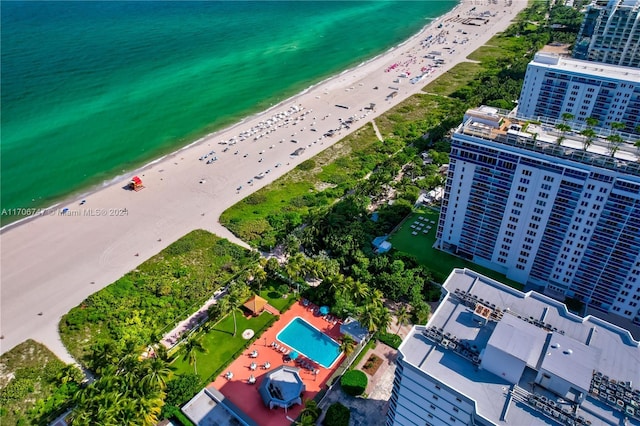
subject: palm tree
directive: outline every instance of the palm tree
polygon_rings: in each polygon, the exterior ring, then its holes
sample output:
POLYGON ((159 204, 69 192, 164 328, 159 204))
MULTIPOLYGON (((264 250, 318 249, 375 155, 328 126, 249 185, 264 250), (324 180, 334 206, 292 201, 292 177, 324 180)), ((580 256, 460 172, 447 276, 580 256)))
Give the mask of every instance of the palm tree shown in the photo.
POLYGON ((348 289, 349 290, 355 302, 357 303, 367 299, 370 291, 369 286, 365 283, 358 281, 353 281, 348 289))
POLYGON ((95 373, 102 374, 102 371, 108 367, 117 363, 119 358, 119 351, 115 344, 111 342, 107 342, 94 345, 92 348, 90 358, 90 367, 95 373))
POLYGON ((346 356, 349 356, 354 350, 356 345, 355 341, 351 336, 347 334, 343 334, 341 339, 340 350, 340 351, 345 353, 346 356))
POLYGON ((321 413, 321 409, 319 408, 317 403, 316 401, 311 399, 307 399, 304 403, 304 407, 305 407, 301 412, 301 416, 306 415, 304 414, 310 415, 315 421, 319 417, 321 413))
POLYGON ((610 125, 611 129, 615 131, 617 133, 619 133, 619 131, 625 129, 626 125, 624 123, 616 122, 611 122, 610 125))
POLYGON ((619 150, 621 145, 624 141, 624 139, 618 134, 612 134, 607 137, 607 139, 610 143, 609 146, 609 150, 612 157, 616 155, 614 154, 619 150))
POLYGON ((202 345, 201 339, 191 336, 185 343, 185 354, 183 359, 188 360, 189 364, 194 366, 194 372, 197 376, 197 352, 203 353, 207 352, 206 348, 202 345))
POLYGON ((224 296, 219 299, 213 304, 208 308, 208 315, 211 320, 217 320, 227 315, 230 311, 231 307, 228 296, 224 296))
POLYGON ((335 274, 337 275, 332 275, 326 278, 322 283, 324 286, 328 286, 329 291, 333 294, 338 293, 343 286, 345 278, 343 274, 335 274))
POLYGON ((164 394, 161 392, 153 391, 148 393, 141 398, 137 398, 133 400, 133 405, 137 414, 137 419, 141 424, 151 426, 156 425, 164 403, 164 394))
POLYGON ((303 253, 297 253, 292 256, 287 260, 287 264, 285 266, 285 270, 287 274, 292 281, 297 281, 300 277, 303 267, 303 263, 305 259, 303 253))
POLYGON ((391 315, 389 310, 385 307, 379 307, 376 317, 377 319, 377 329, 382 330, 386 332, 388 328, 391 323, 391 315))
POLYGON ((172 368, 164 361, 158 358, 151 359, 144 360, 145 374, 141 381, 146 385, 157 385, 163 391, 166 387, 167 380, 172 376, 172 368))
POLYGON ((237 328, 236 311, 239 305, 249 297, 250 289, 246 284, 233 282, 230 286, 228 296, 229 308, 233 316, 234 328, 233 336, 235 336, 237 332, 237 328))
POLYGON ((374 332, 378 330, 386 330, 390 322, 390 314, 387 308, 368 304, 370 305, 365 305, 359 317, 359 320, 362 326, 366 328, 370 332, 374 332))
POLYGON ((264 268, 268 274, 272 274, 278 271, 278 270, 280 266, 277 259, 274 257, 270 257, 267 261, 264 267, 264 268))
POLYGON ((237 300, 236 302, 235 300, 233 303, 232 301, 230 308, 233 319, 234 326, 233 337, 235 337, 237 333, 237 325, 236 312, 238 304, 237 300))
POLYGON ((597 118, 593 117, 587 117, 585 120, 587 126, 590 128, 596 127, 598 125, 599 121, 597 118))
POLYGON ((561 114, 562 119, 565 124, 570 121, 574 119, 576 117, 572 114, 566 112, 561 114))
POLYGON ((323 263, 315 259, 307 259, 305 263, 305 267, 306 273, 310 278, 315 279, 323 278, 323 263))
POLYGON ((258 266, 254 269, 253 274, 253 282, 257 284, 258 286, 258 292, 262 291, 261 290, 261 286, 267 279, 267 274, 263 267, 258 266))
POLYGON ((315 426, 317 421, 317 418, 315 418, 311 415, 307 413, 301 413, 300 418, 299 420, 295 422, 295 425, 300 426, 315 426))
POLYGON ((581 135, 585 137, 585 140, 583 144, 583 150, 584 148, 585 152, 592 143, 594 139, 597 134, 594 130, 590 128, 587 128, 581 132, 581 135))
POLYGON ((375 306, 369 305, 365 305, 362 310, 359 316, 359 320, 360 324, 370 332, 373 332, 377 330, 377 323, 376 312, 377 310, 375 306))
POLYGON ((398 328, 395 334, 398 335, 401 327, 408 324, 408 321, 411 315, 411 313, 409 309, 408 309, 406 305, 402 305, 395 313, 396 319, 397 325, 398 323, 398 328))
POLYGON ((367 298, 367 303, 376 307, 379 308, 383 306, 384 295, 382 291, 379 289, 374 289, 369 292, 369 294, 367 298))
POLYGON ((561 145, 562 141, 566 138, 566 133, 572 130, 571 126, 568 125, 564 123, 560 123, 555 125, 556 129, 560 130, 562 133, 557 139, 556 143, 558 144, 556 145, 561 145))

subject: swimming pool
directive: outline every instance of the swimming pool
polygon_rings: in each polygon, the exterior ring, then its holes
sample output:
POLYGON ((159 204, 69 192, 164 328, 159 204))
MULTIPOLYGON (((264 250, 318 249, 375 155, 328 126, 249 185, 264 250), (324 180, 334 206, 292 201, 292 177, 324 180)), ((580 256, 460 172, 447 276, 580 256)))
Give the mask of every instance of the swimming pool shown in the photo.
POLYGON ((323 367, 330 368, 340 355, 340 351, 339 344, 303 319, 297 316, 282 330, 278 334, 276 338, 281 342, 302 355, 314 361, 323 367))

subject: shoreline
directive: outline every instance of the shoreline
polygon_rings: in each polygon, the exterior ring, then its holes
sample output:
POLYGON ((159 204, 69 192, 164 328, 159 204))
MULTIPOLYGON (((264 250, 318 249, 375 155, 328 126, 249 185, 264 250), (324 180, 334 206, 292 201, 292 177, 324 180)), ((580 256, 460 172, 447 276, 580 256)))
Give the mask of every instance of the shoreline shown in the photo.
POLYGON ((60 318, 89 295, 110 284, 190 231, 196 229, 203 229, 247 247, 218 222, 219 215, 230 206, 291 170, 300 163, 332 145, 415 93, 477 49, 498 32, 504 31, 527 2, 516 0, 511 7, 495 4, 476 6, 474 0, 463 0, 455 8, 429 23, 406 41, 371 59, 321 81, 265 110, 249 116, 230 126, 202 137, 135 170, 116 177, 108 184, 84 196, 87 204, 79 205, 77 196, 57 204, 67 206, 72 214, 54 214, 28 218, 5 225, 0 231, 2 246, 2 354, 29 337, 42 342, 65 361, 72 361, 60 339, 57 329, 60 318), (397 76, 403 69, 417 74, 428 65, 424 57, 431 47, 422 43, 428 32, 433 44, 439 36, 443 46, 462 36, 461 28, 478 33, 445 53, 446 62, 417 84, 410 83, 408 78, 397 76), (454 20, 473 7, 493 13, 487 24, 470 27, 454 20), (356 119, 349 130, 342 130, 333 137, 319 137, 350 115, 356 119), (134 173, 141 177, 146 188, 139 192, 127 191, 121 188, 134 173), (224 153, 219 139, 230 140, 248 131, 256 131, 224 153), (264 121, 283 113, 283 119, 267 131, 264 121), (209 165, 197 159, 216 151, 217 161, 209 165), (390 85, 398 85, 397 95, 389 98, 390 85), (296 107, 299 111, 290 113, 285 120, 284 112, 296 107), (291 155, 299 148, 306 148, 302 155, 291 155), (372 103, 376 104, 375 111, 363 109, 372 103))
MULTIPOLYGON (((86 198, 106 188, 128 179, 152 167, 156 164, 177 155, 181 152, 206 141, 219 135, 231 131, 249 121, 266 115, 271 111, 304 95, 315 88, 366 65, 399 49, 413 41, 426 31, 436 22, 446 17, 464 4, 466 0, 458 0, 457 5, 447 12, 435 18, 425 18, 428 22, 417 32, 398 44, 390 47, 374 56, 355 65, 321 79, 286 98, 267 108, 248 115, 243 116, 237 120, 233 119, 232 123, 216 130, 197 136, 194 141, 168 149, 163 155, 161 149, 158 156, 142 162, 140 166, 121 172, 104 179, 99 183, 91 183, 72 191, 65 195, 51 197, 51 205, 44 207, 40 206, 21 208, 25 210, 29 209, 42 212, 44 215, 62 205, 76 202, 86 198)), ((0 235, 10 229, 36 219, 40 215, 32 215, 26 217, 11 219, 5 224, 0 224, 0 235)))

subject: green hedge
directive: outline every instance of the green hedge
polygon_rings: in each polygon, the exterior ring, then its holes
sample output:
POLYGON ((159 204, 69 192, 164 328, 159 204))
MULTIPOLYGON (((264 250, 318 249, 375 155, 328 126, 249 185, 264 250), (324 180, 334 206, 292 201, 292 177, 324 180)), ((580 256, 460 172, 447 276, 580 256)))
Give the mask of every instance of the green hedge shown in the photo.
POLYGON ((341 379, 341 385, 344 391, 348 394, 352 396, 357 396, 363 394, 367 386, 368 382, 367 377, 364 372, 357 370, 350 370, 343 375, 341 379))
POLYGON ((184 426, 197 426, 192 422, 181 412, 180 408, 173 406, 168 406, 163 410, 167 415, 167 419, 171 420, 173 424, 178 424, 184 426))
POLYGON ((395 349, 397 349, 402 342, 402 338, 399 336, 395 334, 386 332, 378 332, 377 337, 378 340, 383 343, 395 349))
POLYGON ((330 406, 327 410, 323 423, 324 426, 348 426, 350 418, 350 412, 349 408, 338 402, 336 402, 330 406))

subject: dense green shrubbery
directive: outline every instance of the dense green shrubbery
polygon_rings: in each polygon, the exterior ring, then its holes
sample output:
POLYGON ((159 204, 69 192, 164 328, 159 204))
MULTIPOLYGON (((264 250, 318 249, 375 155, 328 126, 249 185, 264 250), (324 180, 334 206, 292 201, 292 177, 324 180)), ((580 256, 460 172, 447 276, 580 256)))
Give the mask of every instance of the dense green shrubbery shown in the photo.
POLYGON ((247 250, 205 231, 197 230, 185 236, 114 283, 92 295, 62 318, 60 328, 62 340, 75 358, 84 362, 92 369, 91 360, 86 357, 91 346, 115 345, 120 350, 126 347, 144 346, 158 341, 162 332, 185 316, 211 296, 213 292, 256 261, 256 255, 247 250))
POLYGON ((350 412, 349 408, 338 402, 336 402, 330 406, 327 410, 323 423, 324 426, 348 426, 350 418, 350 412))
POLYGON ((376 336, 379 341, 395 349, 397 349, 402 342, 402 338, 396 334, 385 332, 379 331, 376 336))
POLYGON ((182 412, 179 407, 173 406, 165 406, 163 413, 166 419, 174 420, 173 424, 174 423, 180 424, 183 426, 197 426, 188 419, 182 412))
POLYGON ((352 396, 357 396, 362 394, 366 389, 368 382, 367 376, 364 372, 357 370, 350 370, 345 372, 341 379, 341 385, 343 390, 348 394, 352 396))
POLYGON ((67 366, 43 345, 32 340, 27 340, 4 354, 0 358, 0 365, 4 375, 0 381, 0 424, 48 424, 69 407, 71 398, 76 392, 83 377, 79 369, 74 366, 67 366), (12 378, 8 378, 10 373, 14 374, 12 378))
POLYGON ((178 375, 167 383, 165 402, 167 405, 180 406, 193 397, 202 387, 201 379, 195 374, 185 374, 181 375, 178 375))

